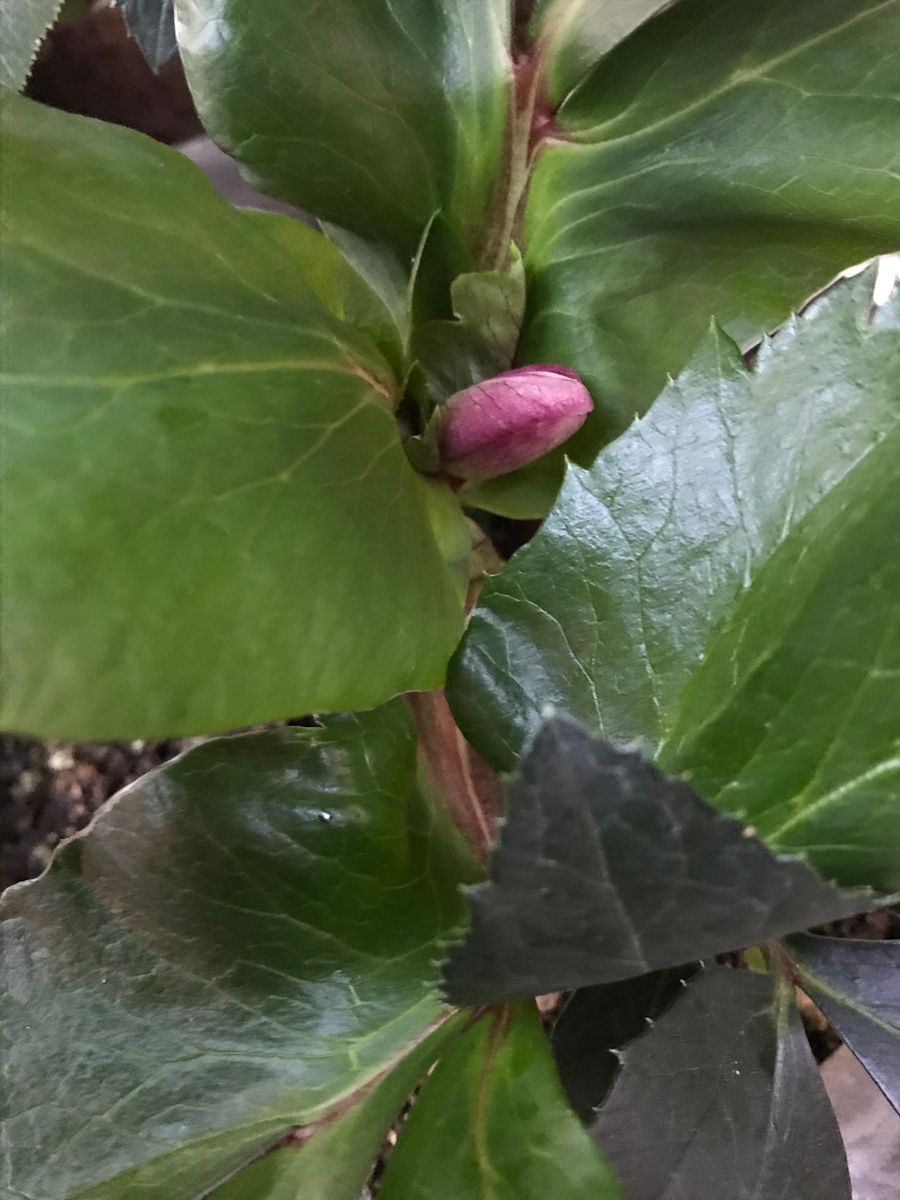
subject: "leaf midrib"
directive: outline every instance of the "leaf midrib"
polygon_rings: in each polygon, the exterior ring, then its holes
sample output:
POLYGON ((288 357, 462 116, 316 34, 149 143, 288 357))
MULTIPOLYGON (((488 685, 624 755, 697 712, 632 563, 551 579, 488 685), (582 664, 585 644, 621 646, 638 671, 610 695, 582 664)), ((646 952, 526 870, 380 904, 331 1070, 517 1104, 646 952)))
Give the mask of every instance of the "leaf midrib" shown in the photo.
MULTIPOLYGON (((841 991, 825 982, 813 971, 804 965, 802 960, 795 963, 802 983, 808 982, 811 988, 819 991, 835 1002, 851 1010, 858 1016, 873 1024, 900 1042, 900 1029, 888 1023, 872 1008, 857 1000, 849 994, 841 991)), ((814 1000, 814 996, 810 991, 810 996, 814 1000)), ((808 990, 805 986, 804 991, 808 990)))

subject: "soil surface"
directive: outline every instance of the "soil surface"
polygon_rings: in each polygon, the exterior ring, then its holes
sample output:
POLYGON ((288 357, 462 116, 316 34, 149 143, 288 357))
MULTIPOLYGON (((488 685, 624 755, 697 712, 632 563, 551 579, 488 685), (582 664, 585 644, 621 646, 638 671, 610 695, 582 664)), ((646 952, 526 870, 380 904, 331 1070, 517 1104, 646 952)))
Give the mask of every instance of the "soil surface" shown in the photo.
POLYGON ((56 844, 85 827, 103 802, 122 787, 174 756, 190 742, 176 741, 86 744, 47 743, 0 733, 0 889, 36 875, 45 868, 56 844))
POLYGON ((193 136, 202 131, 180 62, 167 63, 157 75, 147 66, 136 43, 128 35, 120 9, 95 3, 91 10, 76 19, 62 22, 50 31, 38 55, 27 90, 31 97, 58 109, 133 128, 164 142, 173 143, 193 136))

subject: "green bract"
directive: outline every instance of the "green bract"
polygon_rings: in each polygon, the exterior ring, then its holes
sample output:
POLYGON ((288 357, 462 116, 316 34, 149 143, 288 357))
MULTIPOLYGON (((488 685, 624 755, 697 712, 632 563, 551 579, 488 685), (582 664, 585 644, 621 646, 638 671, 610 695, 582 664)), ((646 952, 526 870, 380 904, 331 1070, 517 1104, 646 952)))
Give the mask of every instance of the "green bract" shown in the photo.
POLYGON ((155 70, 179 51, 203 124, 259 188, 307 210, 320 226, 230 207, 179 153, 123 129, 56 112, 16 95, 60 3, 1 0, 2 176, 0 727, 51 739, 202 735, 187 753, 127 787, 35 878, 3 894, 0 1197, 8 1200, 578 1200, 850 1200, 848 1164, 794 1001, 802 988, 900 1111, 900 941, 825 936, 820 927, 897 901, 900 873, 900 300, 877 267, 832 285, 835 273, 899 245, 900 0, 119 0, 125 22, 155 70), (481 404, 482 383, 514 367, 587 382, 594 412, 565 450, 488 480, 536 418, 524 388, 515 409, 481 404), (452 451, 453 415, 478 435, 452 451))

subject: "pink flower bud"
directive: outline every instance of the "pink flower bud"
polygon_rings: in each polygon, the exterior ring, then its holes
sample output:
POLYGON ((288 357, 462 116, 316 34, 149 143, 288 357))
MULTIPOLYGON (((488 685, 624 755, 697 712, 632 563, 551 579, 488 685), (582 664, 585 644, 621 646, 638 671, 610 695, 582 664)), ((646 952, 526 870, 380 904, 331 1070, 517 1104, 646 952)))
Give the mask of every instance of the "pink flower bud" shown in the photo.
POLYGON ((450 397, 442 414, 439 439, 442 466, 447 473, 457 478, 469 480, 491 478, 510 472, 535 460, 561 444, 580 428, 592 406, 591 397, 575 372, 559 365, 543 364, 510 370, 466 388, 450 397))

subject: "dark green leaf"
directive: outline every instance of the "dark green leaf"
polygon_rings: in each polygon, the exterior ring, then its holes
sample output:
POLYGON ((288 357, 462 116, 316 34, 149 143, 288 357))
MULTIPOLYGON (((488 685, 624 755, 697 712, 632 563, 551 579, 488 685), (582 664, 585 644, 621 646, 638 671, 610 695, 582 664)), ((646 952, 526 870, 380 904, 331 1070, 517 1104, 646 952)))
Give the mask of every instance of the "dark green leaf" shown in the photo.
POLYGON ((391 1155, 378 1200, 551 1200, 623 1200, 621 1190, 599 1153, 565 1102, 538 1014, 531 1005, 484 1015, 444 1056, 423 1087, 391 1155))
POLYGON ((317 0, 178 0, 179 42, 196 103, 208 132, 243 164, 254 185, 364 235, 390 243, 411 258, 425 226, 437 209, 474 261, 490 218, 503 150, 511 80, 508 0, 333 0, 325 6, 317 0))
POLYGON ((684 984, 694 968, 655 972, 615 983, 583 988, 574 993, 567 1002, 553 1028, 552 1047, 564 1089, 571 1105, 584 1122, 591 1121, 611 1088, 618 1072, 619 1062, 616 1053, 621 1047, 646 1031, 681 993, 684 984))
POLYGON ((178 50, 175 26, 175 0, 115 0, 123 13, 124 19, 130 33, 137 43, 149 66, 156 72, 176 55, 178 50))
POLYGON ((696 1200, 700 1197, 740 1200, 850 1200, 850 1184, 840 1134, 794 1005, 790 985, 778 984, 773 998, 771 978, 748 972, 716 967, 699 975, 657 1025, 623 1051, 621 1073, 592 1130, 620 1176, 629 1200, 696 1200))
POLYGON ((551 718, 543 725, 508 791, 505 822, 490 865, 490 881, 468 889, 473 923, 465 942, 452 950, 445 971, 445 987, 454 1004, 488 1002, 619 980, 761 942, 873 906, 866 894, 839 892, 797 859, 779 858, 734 819, 707 805, 687 783, 668 778, 637 751, 619 750, 568 719, 551 718))
MULTIPOLYGON (((324 237, 303 226, 298 238, 298 223, 259 212, 252 214, 260 224, 267 223, 269 235, 283 243, 285 255, 295 257, 302 243, 304 278, 326 309, 343 324, 366 334, 389 362, 397 379, 401 379, 407 372, 409 363, 409 314, 391 288, 402 284, 399 278, 389 278, 384 270, 387 264, 382 258, 364 257, 359 247, 356 254, 350 253, 351 236, 344 231, 339 241, 324 237)), ((408 280, 403 277, 402 285, 408 288, 408 280)))
POLYGON ((0 0, 0 87, 18 90, 25 86, 38 50, 45 34, 57 19, 65 0, 0 0))
POLYGON ((561 454, 554 453, 520 469, 492 479, 477 482, 462 489, 460 499, 466 505, 515 519, 541 519, 548 513, 558 494, 563 480, 565 465, 561 454))
POLYGON ((532 36, 537 39, 547 60, 545 85, 550 103, 557 106, 595 68, 599 60, 640 25, 656 13, 669 6, 675 0, 535 0, 531 25, 532 36))
POLYGON ((8 1068, 7 1181, 16 1195, 85 1200, 196 1200, 297 1125, 316 1121, 392 1068, 445 1014, 431 985, 438 946, 461 921, 458 881, 469 872, 416 789, 416 740, 404 706, 400 704, 314 730, 289 728, 207 743, 133 785, 106 809, 88 834, 69 843, 42 879, 8 890, 3 903, 6 1063, 8 1068))
POLYGON ((462 625, 469 532, 448 487, 426 482, 406 461, 392 407, 400 384, 376 343, 397 354, 387 312, 319 235, 283 217, 233 211, 182 156, 137 135, 10 97, 4 103, 8 213, 4 233, 7 310, 3 363, 5 485, 2 727, 73 738, 207 732, 309 711, 367 707, 405 689, 438 686, 462 625), (337 320, 323 303, 365 331, 337 320))
POLYGON ((571 467, 556 506, 534 541, 485 586, 451 675, 450 700, 466 734, 494 764, 508 771, 547 701, 579 717, 615 742, 643 741, 673 774, 687 773, 703 795, 755 827, 770 844, 806 853, 827 876, 888 891, 900 889, 900 822, 896 691, 900 668, 900 496, 896 472, 900 443, 900 293, 870 322, 871 274, 834 288, 761 350, 753 371, 746 370, 733 343, 714 331, 688 367, 641 420, 601 455, 590 472, 571 467))
POLYGON ((462 1015, 457 1020, 448 1022, 417 1047, 369 1094, 337 1120, 327 1118, 320 1129, 305 1126, 297 1129, 291 1142, 247 1168, 210 1196, 208 1200, 359 1200, 376 1158, 391 1125, 402 1107, 449 1038, 460 1027, 462 1015))
POLYGON ((882 1090, 893 1107, 900 1113, 900 941, 867 941, 802 935, 791 939, 789 946, 797 961, 800 985, 816 1003, 882 1090))
MULTIPOLYGON (((520 352, 521 362, 558 360, 582 372, 598 404, 580 443, 583 449, 626 426, 685 362, 714 314, 741 343, 773 327, 841 269, 898 245, 900 198, 895 159, 900 81, 900 56, 896 52, 900 0, 684 0, 644 26, 605 57, 564 103, 532 176, 522 241, 529 273, 529 316, 520 352)), ((574 30, 589 27, 578 11, 574 30)), ((654 5, 637 4, 638 18, 654 5)))

